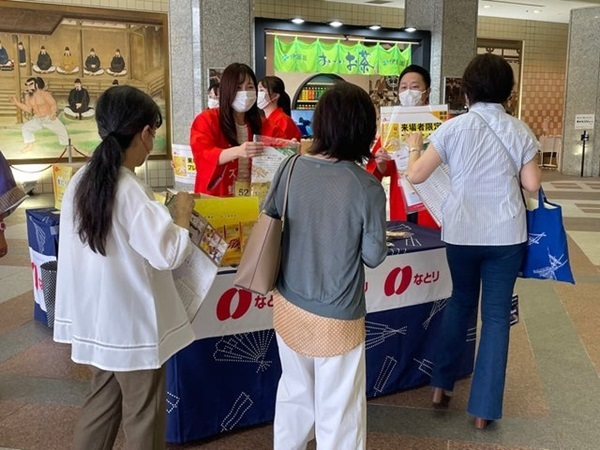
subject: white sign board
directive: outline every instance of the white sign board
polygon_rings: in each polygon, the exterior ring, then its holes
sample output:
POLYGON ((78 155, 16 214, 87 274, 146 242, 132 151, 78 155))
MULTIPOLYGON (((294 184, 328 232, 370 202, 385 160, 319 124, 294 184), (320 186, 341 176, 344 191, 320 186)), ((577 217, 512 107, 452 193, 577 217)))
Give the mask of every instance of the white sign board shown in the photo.
POLYGON ((172 161, 174 173, 175 189, 179 191, 180 190, 193 192, 194 190, 196 175, 196 169, 191 148, 189 145, 173 144, 172 145, 172 161))
POLYGON ((575 129, 593 129, 594 127, 595 118, 595 114, 576 114, 575 117, 575 129))

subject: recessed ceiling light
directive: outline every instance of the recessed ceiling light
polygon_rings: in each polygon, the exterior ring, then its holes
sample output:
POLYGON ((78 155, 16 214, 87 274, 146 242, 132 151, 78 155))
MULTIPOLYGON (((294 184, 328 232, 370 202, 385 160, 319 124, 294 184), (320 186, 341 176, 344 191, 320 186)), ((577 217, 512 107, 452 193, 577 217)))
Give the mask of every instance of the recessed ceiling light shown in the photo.
POLYGON ((417 28, 413 27, 407 27, 403 29, 405 30, 404 31, 411 33, 417 31, 417 28))
POLYGON ((300 17, 296 17, 292 19, 291 18, 291 22, 295 23, 293 24, 298 24, 298 25, 303 23, 306 21, 302 18, 300 17))
POLYGON ((339 27, 340 27, 344 24, 340 21, 338 20, 334 20, 330 22, 329 21, 329 25, 336 28, 339 27))
POLYGON ((541 10, 537 9, 536 9, 532 11, 534 12, 532 13, 538 14, 542 12, 541 10))
POLYGON ((493 6, 489 5, 486 4, 484 5, 483 6, 484 9, 488 9, 492 7, 493 6))
POLYGON ((375 31, 381 29, 381 26, 376 24, 375 24, 373 25, 372 25, 368 27, 370 30, 374 30, 375 31))

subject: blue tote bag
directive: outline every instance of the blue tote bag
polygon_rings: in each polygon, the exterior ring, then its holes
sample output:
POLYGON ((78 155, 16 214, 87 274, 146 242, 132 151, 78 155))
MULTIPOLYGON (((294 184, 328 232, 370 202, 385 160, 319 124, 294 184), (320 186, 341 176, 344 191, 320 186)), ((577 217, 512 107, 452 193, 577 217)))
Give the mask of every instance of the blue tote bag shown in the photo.
POLYGON ((542 188, 539 188, 538 199, 529 199, 526 212, 528 237, 528 245, 526 255, 519 276, 523 278, 546 279, 571 283, 575 284, 570 265, 566 233, 563 224, 561 206, 548 201, 542 188))

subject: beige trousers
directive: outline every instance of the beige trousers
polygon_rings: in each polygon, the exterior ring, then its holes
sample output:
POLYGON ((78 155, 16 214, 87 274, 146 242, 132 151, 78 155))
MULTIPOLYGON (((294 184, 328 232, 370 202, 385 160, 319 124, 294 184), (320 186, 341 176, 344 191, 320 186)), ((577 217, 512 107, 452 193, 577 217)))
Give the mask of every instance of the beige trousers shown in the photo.
POLYGON ((165 448, 166 430, 166 369, 163 365, 160 369, 125 372, 111 372, 92 367, 91 391, 88 395, 83 406, 75 429, 74 442, 74 450, 112 450, 122 419, 126 443, 123 449, 130 450, 161 450, 165 448))

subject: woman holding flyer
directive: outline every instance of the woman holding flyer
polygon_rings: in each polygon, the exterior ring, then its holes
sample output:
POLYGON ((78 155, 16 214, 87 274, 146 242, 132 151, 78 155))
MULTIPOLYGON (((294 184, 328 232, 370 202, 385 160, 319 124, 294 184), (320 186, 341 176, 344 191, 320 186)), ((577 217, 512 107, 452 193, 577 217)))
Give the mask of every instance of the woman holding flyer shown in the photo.
POLYGON ((446 253, 453 286, 451 299, 445 309, 431 383, 434 388, 433 404, 446 403, 456 381, 456 368, 462 358, 462 347, 471 318, 477 312, 481 290, 481 330, 467 411, 475 417, 475 428, 484 429, 489 421, 501 418, 509 340, 511 301, 515 283, 527 246, 526 214, 520 186, 532 193, 540 188, 541 173, 536 160, 538 145, 535 136, 526 124, 506 113, 502 104, 510 96, 514 82, 513 70, 503 57, 485 53, 474 58, 465 70, 462 80, 470 111, 443 124, 430 136, 430 145, 421 157, 417 152, 409 154, 407 176, 411 182, 420 183, 426 180, 440 164, 445 163, 450 167, 450 193, 443 206, 442 240, 446 243, 446 253))
MULTIPOLYGON (((408 213, 403 191, 400 185, 400 175, 397 167, 389 152, 383 149, 380 136, 372 150, 372 154, 376 158, 367 164, 367 170, 380 180, 386 176, 390 177, 390 188, 389 196, 391 220, 413 221, 421 225, 439 229, 439 227, 428 211, 422 210, 415 214, 408 213)), ((421 66, 415 65, 409 65, 400 73, 399 86, 399 98, 401 106, 420 106, 429 104, 429 98, 431 79, 429 72, 421 66)), ((422 151, 422 138, 419 132, 409 134, 407 141, 410 151, 422 151)))
POLYGON ((56 296, 54 341, 71 344, 71 357, 74 362, 89 365, 92 373, 91 389, 82 408, 75 430, 73 449, 80 450, 112 448, 121 423, 127 443, 124 447, 156 450, 165 448, 166 424, 166 360, 195 340, 186 310, 177 292, 171 270, 181 265, 192 249, 188 229, 194 201, 190 194, 181 191, 174 197, 174 220, 166 206, 154 200, 153 191, 134 174, 135 168, 142 165, 152 150, 155 134, 162 121, 159 107, 147 94, 132 86, 115 86, 105 91, 97 101, 95 115, 101 140, 87 164, 77 172, 68 185, 62 202, 56 296))
POLYGON ((195 192, 208 194, 221 197, 240 196, 250 196, 251 158, 259 156, 263 153, 263 143, 253 142, 254 135, 262 135, 276 137, 283 137, 282 131, 260 115, 256 102, 257 96, 257 82, 255 74, 249 66, 239 63, 233 63, 226 68, 221 77, 219 92, 219 107, 203 111, 193 122, 190 134, 190 144, 197 170, 195 185, 195 192))

